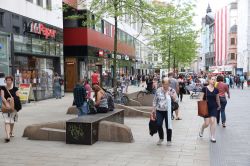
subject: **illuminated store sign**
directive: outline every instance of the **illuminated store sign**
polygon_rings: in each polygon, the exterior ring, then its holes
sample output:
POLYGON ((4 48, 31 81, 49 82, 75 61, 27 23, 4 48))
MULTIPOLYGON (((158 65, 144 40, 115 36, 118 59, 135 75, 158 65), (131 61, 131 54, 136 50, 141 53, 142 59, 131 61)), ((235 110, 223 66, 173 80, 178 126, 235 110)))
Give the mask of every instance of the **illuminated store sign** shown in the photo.
POLYGON ((50 38, 48 37, 52 38, 55 38, 56 36, 56 30, 48 28, 42 23, 31 22, 29 25, 29 32, 30 32, 41 35, 45 36, 46 39, 50 38))

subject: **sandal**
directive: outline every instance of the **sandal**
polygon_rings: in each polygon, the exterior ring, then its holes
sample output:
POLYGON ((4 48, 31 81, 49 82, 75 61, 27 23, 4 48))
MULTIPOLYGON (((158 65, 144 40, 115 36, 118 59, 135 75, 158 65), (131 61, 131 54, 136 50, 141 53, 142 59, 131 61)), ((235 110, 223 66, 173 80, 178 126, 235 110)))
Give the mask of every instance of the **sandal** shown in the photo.
POLYGON ((10 133, 10 137, 14 137, 14 134, 12 133, 10 133))

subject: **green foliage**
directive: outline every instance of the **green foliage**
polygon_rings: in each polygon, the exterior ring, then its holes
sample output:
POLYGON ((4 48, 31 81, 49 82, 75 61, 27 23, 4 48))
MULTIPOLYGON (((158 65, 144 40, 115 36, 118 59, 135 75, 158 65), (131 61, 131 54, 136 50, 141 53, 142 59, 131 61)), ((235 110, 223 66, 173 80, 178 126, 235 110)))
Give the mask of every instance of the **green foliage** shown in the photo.
POLYGON ((198 32, 192 29, 194 26, 193 21, 194 13, 193 11, 194 5, 191 3, 180 2, 178 5, 173 2, 165 5, 154 5, 155 12, 153 21, 154 29, 154 33, 151 37, 151 43, 163 57, 164 61, 163 62, 164 65, 168 64, 169 70, 172 64, 174 69, 179 64, 185 66, 190 64, 196 56, 196 52, 198 45, 196 41, 197 39, 198 32))

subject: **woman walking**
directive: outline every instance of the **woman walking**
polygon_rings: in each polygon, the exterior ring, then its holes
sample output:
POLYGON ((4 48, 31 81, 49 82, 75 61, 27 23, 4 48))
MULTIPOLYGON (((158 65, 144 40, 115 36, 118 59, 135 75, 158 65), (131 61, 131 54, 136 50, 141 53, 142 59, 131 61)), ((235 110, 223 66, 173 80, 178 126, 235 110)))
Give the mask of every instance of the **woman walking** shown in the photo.
POLYGON ((178 98, 180 98, 180 102, 182 102, 183 96, 184 93, 185 95, 185 83, 182 75, 180 75, 178 80, 179 84, 179 89, 178 98))
POLYGON ((171 109, 171 97, 175 100, 178 98, 174 89, 170 88, 169 83, 170 85, 169 79, 165 77, 162 81, 162 87, 158 88, 155 95, 153 102, 153 109, 152 114, 156 114, 157 124, 158 128, 159 140, 157 143, 157 145, 163 144, 162 143, 164 139, 163 124, 164 119, 167 132, 167 145, 171 145, 172 137, 172 128, 171 109))
POLYGON ((5 128, 6 136, 5 141, 7 144, 10 140, 10 137, 14 137, 14 132, 13 134, 14 127, 14 123, 17 122, 18 117, 17 112, 18 108, 20 111, 20 103, 18 102, 19 98, 18 88, 13 86, 13 78, 12 76, 8 76, 5 78, 6 84, 6 86, 1 88, 1 96, 3 104, 7 107, 5 108, 10 108, 11 110, 11 100, 14 100, 14 109, 12 112, 8 113, 3 113, 3 116, 5 124, 5 128))
POLYGON ((210 134, 211 142, 215 143, 216 142, 215 135, 216 123, 217 111, 221 109, 219 97, 219 91, 218 89, 214 87, 215 83, 215 77, 208 76, 208 86, 204 87, 203 88, 201 94, 201 100, 207 100, 208 107, 208 111, 209 115, 206 117, 204 117, 204 122, 199 133, 199 137, 203 137, 203 133, 205 128, 207 128, 210 124, 210 134))
POLYGON ((60 82, 61 78, 58 74, 59 73, 55 73, 54 79, 53 82, 55 94, 56 99, 59 99, 57 98, 61 99, 61 86, 60 82))
POLYGON ((220 115, 221 113, 222 126, 225 127, 226 127, 226 119, 225 108, 227 104, 226 94, 225 96, 226 92, 228 96, 229 99, 230 97, 230 95, 228 85, 223 82, 224 79, 223 76, 219 75, 217 78, 217 83, 218 81, 217 87, 219 91, 219 95, 221 108, 222 109, 218 110, 217 115, 217 124, 221 123, 220 122, 220 115))

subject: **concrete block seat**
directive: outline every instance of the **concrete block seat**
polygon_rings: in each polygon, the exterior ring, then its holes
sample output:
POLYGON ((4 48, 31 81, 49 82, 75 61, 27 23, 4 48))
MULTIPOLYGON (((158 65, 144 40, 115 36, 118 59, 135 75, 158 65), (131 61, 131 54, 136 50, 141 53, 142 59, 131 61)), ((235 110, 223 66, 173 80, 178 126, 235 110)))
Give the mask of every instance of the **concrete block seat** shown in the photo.
MULTIPOLYGON (((115 127, 118 128, 127 128, 124 124, 124 110, 122 109, 114 109, 116 110, 106 113, 101 113, 92 115, 88 115, 75 118, 67 121, 66 124, 66 143, 71 144, 80 144, 91 145, 98 141, 99 137, 98 137, 100 132, 99 129, 99 125, 101 121, 106 121, 113 122, 113 124, 117 124, 116 123, 120 124, 119 127, 115 127), (123 127, 120 126, 122 125, 123 127)), ((123 139, 116 138, 115 141, 119 142, 123 142, 123 139)), ((111 134, 117 134, 115 133, 111 132, 113 133, 111 134)))
POLYGON ((66 137, 65 138, 66 132, 66 122, 64 121, 57 121, 59 122, 55 122, 36 124, 27 126, 24 130, 23 137, 27 137, 28 139, 35 140, 39 140, 56 141, 65 141, 66 137))

